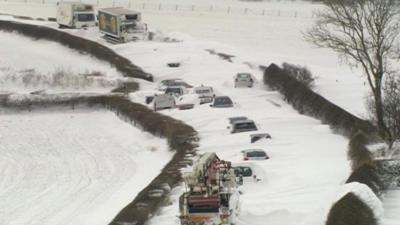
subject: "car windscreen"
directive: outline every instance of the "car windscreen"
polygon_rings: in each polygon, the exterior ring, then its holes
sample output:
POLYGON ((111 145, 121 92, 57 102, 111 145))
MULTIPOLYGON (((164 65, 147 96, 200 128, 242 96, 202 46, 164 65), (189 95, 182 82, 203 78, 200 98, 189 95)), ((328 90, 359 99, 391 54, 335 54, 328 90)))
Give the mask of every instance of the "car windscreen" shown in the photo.
POLYGON ((232 104, 232 103, 231 99, 227 98, 216 98, 214 101, 214 105, 227 105, 232 104))
POLYGON ((249 78, 250 76, 250 74, 246 74, 242 73, 244 74, 237 74, 237 77, 240 78, 249 78))
POLYGON ((180 94, 181 93, 181 89, 179 88, 167 88, 166 91, 166 93, 175 93, 180 94))
POLYGON ((199 89, 195 90, 195 93, 200 94, 205 94, 210 93, 210 90, 208 89, 199 89))
POLYGON ((124 16, 127 18, 125 19, 130 20, 137 20, 138 19, 138 15, 136 14, 129 14, 124 16))
POLYGON ((266 155, 266 153, 262 151, 249 151, 251 152, 247 152, 247 156, 250 157, 265 157, 266 155))
POLYGON ((234 167, 234 172, 237 177, 241 176, 245 177, 249 177, 252 176, 253 172, 252 174, 252 169, 250 167, 240 166, 236 166, 238 167, 234 167))
POLYGON ((78 21, 84 22, 93 21, 94 21, 94 14, 78 14, 78 21))
POLYGON ((231 117, 233 118, 229 118, 230 123, 236 122, 237 121, 246 120, 249 118, 245 117, 231 117))
POLYGON ((254 123, 252 122, 245 122, 241 123, 236 123, 234 126, 235 129, 256 129, 256 127, 254 123))

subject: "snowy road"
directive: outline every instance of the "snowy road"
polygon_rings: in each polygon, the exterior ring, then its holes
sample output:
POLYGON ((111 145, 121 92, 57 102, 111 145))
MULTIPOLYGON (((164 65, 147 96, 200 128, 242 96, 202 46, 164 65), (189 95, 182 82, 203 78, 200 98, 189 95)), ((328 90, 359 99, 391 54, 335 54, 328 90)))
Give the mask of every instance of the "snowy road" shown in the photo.
POLYGON ((93 225, 106 224, 148 184, 159 172, 172 155, 167 149, 166 141, 147 134, 122 121, 111 112, 99 110, 95 112, 82 110, 81 111, 2 114, 0 118, 0 220, 2 225, 93 225), (148 166, 148 162, 152 162, 152 167, 148 166))
MULTIPOLYGON (((195 86, 202 84, 211 86, 217 91, 217 95, 229 95, 235 103, 235 107, 226 109, 210 108, 207 104, 198 106, 191 110, 182 111, 176 110, 165 110, 161 112, 184 121, 193 126, 199 133, 201 139, 199 152, 210 152, 215 151, 221 158, 236 162, 242 162, 240 151, 246 148, 260 147, 266 150, 271 158, 266 161, 254 162, 260 169, 260 175, 264 180, 256 184, 252 183, 245 185, 242 197, 242 210, 239 220, 239 224, 259 225, 264 224, 303 225, 323 225, 328 211, 336 196, 339 187, 348 175, 350 170, 346 156, 347 140, 342 136, 332 134, 328 126, 322 124, 317 120, 300 115, 290 106, 282 100, 282 96, 275 92, 266 90, 262 82, 262 72, 248 68, 239 57, 235 58, 233 63, 222 60, 217 56, 209 54, 205 49, 225 48, 224 46, 213 43, 198 41, 187 38, 184 42, 176 43, 133 43, 112 47, 118 52, 153 74, 157 80, 178 77, 195 86), (261 132, 268 132, 273 136, 272 140, 254 144, 250 144, 249 133, 230 134, 226 128, 228 124, 227 118, 232 116, 247 116, 258 124, 261 132), (237 72, 250 71, 259 81, 253 89, 233 87, 233 77, 237 72), (168 68, 165 62, 182 59, 182 66, 178 68, 168 68)), ((167 225, 178 224, 178 204, 175 200, 173 205, 164 209, 162 214, 151 221, 151 225, 167 225)), ((142 84, 142 91, 131 94, 131 98, 135 101, 144 102, 144 96, 156 88, 155 84, 142 84)), ((181 189, 176 192, 181 193, 181 189)))

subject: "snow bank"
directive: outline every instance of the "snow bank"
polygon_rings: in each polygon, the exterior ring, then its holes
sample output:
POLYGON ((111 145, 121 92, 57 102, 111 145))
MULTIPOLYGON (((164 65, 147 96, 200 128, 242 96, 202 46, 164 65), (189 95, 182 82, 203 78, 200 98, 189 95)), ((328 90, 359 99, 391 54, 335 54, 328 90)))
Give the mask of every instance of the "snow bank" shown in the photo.
POLYGON ((379 219, 383 217, 384 213, 384 211, 383 206, 381 201, 367 185, 357 182, 350 182, 352 183, 343 184, 345 185, 341 186, 336 197, 337 200, 341 199, 345 195, 350 192, 354 194, 372 209, 376 218, 379 219))

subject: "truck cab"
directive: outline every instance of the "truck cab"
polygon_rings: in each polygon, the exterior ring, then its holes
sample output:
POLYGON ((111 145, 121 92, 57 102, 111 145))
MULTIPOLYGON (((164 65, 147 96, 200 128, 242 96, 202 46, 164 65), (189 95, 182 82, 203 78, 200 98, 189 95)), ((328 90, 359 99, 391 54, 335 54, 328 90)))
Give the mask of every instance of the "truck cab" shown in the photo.
POLYGON ((80 29, 80 28, 96 26, 97 22, 93 5, 86 4, 79 2, 58 2, 57 5, 56 20, 60 28, 75 28, 80 29))
POLYGON ((101 33, 105 34, 107 38, 115 40, 121 42, 126 42, 136 40, 141 40, 146 39, 147 35, 147 25, 141 21, 141 13, 136 11, 131 10, 121 7, 116 7, 114 8, 107 8, 99 9, 99 29, 101 33))

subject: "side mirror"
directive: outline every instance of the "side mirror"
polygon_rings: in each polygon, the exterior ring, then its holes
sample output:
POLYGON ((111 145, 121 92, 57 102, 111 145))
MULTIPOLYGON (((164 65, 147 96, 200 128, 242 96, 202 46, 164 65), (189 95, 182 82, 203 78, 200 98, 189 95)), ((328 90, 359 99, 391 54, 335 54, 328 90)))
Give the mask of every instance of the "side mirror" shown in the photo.
POLYGON ((211 104, 208 106, 213 107, 213 105, 211 104))

